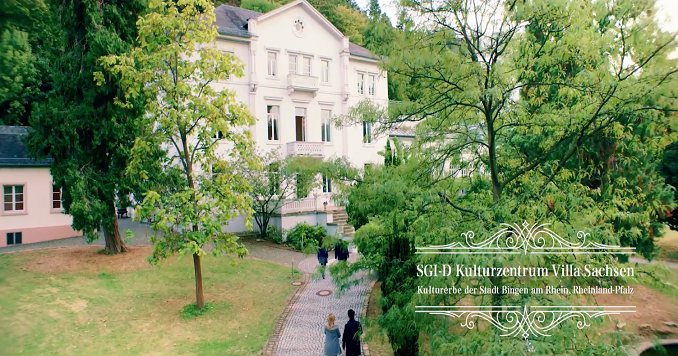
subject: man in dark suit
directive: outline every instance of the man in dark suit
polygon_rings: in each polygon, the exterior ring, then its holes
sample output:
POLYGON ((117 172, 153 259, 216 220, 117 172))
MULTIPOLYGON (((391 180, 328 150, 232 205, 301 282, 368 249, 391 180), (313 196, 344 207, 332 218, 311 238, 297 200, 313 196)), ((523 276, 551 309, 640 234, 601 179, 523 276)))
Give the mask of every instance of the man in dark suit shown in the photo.
POLYGON ((345 263, 348 259, 349 255, 348 249, 346 245, 342 243, 339 243, 335 245, 335 258, 339 261, 345 261, 345 263))
POLYGON ((361 355, 360 336, 362 332, 361 324, 355 320, 355 313, 353 309, 348 309, 348 315, 350 320, 346 323, 344 331, 342 338, 342 344, 347 356, 357 356, 361 355))
POLYGON ((325 279, 325 271, 329 256, 328 251, 321 247, 318 251, 317 255, 321 270, 321 274, 323 279, 325 279))

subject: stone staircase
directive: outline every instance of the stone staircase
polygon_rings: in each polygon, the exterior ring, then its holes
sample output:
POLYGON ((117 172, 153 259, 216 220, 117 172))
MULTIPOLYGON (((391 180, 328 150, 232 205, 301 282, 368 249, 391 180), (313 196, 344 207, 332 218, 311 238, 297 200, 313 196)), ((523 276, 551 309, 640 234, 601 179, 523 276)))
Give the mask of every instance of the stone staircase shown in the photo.
POLYGON ((355 228, 347 223, 348 216, 344 208, 333 212, 333 223, 337 225, 337 231, 343 236, 353 237, 355 232, 355 228))

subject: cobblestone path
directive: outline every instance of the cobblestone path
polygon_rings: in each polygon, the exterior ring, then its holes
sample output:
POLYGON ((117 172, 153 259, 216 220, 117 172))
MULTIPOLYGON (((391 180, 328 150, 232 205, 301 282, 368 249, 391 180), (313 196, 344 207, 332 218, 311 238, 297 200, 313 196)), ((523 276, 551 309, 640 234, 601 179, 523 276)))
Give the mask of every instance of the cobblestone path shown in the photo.
MULTIPOLYGON (((372 281, 371 277, 364 272, 353 276, 361 281, 358 284, 343 292, 340 297, 336 296, 333 282, 328 268, 325 279, 311 279, 299 297, 291 307, 291 310, 282 328, 279 339, 273 353, 274 356, 324 356, 324 346, 325 338, 323 329, 326 325, 328 315, 332 313, 336 315, 338 325, 342 334, 344 326, 348 320, 347 310, 352 309, 356 312, 356 317, 359 318, 364 301, 368 296, 372 281), (315 293, 328 289, 332 294, 328 296, 320 296, 315 293)), ((318 263, 315 257, 311 257, 299 262, 298 269, 306 273, 314 273, 317 269, 318 263)), ((349 261, 354 261, 358 256, 352 252, 349 261)), ((331 259, 330 264, 335 263, 337 260, 331 259)))

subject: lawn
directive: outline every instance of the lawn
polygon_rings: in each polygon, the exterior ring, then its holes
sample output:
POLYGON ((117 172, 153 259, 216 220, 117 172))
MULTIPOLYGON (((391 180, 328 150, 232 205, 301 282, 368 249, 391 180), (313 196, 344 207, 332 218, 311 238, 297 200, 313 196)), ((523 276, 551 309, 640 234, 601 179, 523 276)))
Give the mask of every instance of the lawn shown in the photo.
POLYGON ((678 262, 678 231, 671 230, 667 228, 663 237, 657 240, 657 244, 661 247, 659 258, 662 259, 675 262, 678 262))
POLYGON ((195 302, 195 283, 191 258, 173 259, 158 267, 149 266, 145 261, 151 250, 145 247, 135 247, 121 256, 99 256, 95 247, 0 255, 0 342, 2 355, 43 355, 52 354, 75 355, 255 355, 262 349, 294 288, 290 283, 290 268, 256 260, 238 260, 234 267, 232 258, 207 256, 202 262, 205 298, 213 310, 197 318, 187 317, 181 313, 185 306, 195 302))

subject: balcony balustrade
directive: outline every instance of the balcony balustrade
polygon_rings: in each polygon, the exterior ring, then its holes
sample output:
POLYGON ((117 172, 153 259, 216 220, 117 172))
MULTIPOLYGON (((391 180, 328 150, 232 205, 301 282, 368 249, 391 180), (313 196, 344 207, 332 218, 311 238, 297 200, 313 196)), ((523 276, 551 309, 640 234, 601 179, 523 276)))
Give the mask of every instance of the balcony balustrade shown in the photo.
POLYGON ((292 141, 287 143, 287 155, 301 155, 322 157, 324 154, 324 144, 325 143, 321 142, 292 141))
POLYGON ((319 89, 318 81, 318 77, 309 76, 297 74, 289 74, 287 77, 288 91, 289 89, 290 94, 295 91, 300 91, 311 92, 315 95, 319 89))

